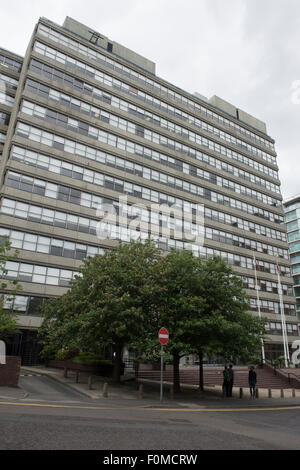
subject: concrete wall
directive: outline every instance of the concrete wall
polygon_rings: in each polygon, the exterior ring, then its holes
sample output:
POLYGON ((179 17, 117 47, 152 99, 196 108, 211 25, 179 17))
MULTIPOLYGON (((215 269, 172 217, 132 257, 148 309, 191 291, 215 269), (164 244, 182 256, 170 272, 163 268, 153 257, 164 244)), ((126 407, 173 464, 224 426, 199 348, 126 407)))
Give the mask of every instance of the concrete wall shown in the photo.
POLYGON ((215 95, 207 101, 212 105, 218 108, 232 116, 249 125, 264 133, 268 133, 267 132, 266 124, 262 121, 256 118, 242 110, 236 107, 230 103, 215 95))
POLYGON ((239 120, 252 126, 253 127, 254 127, 262 132, 267 133, 267 131, 266 124, 262 121, 256 118, 251 115, 240 109, 238 109, 239 116, 239 120))
MULTIPOLYGON (((98 45, 105 48, 107 50, 108 43, 112 44, 112 52, 115 54, 153 74, 155 74, 155 63, 148 59, 125 47, 116 42, 111 40, 102 34, 100 34, 101 38, 98 39, 98 45)), ((90 41, 94 30, 67 16, 62 26, 69 30, 76 33, 90 41)))

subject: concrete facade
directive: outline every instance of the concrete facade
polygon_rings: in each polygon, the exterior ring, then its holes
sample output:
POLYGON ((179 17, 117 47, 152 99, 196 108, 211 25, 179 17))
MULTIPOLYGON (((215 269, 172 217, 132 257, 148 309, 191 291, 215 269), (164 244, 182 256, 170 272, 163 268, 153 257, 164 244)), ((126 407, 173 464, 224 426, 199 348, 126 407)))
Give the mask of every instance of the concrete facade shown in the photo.
MULTIPOLYGON (((4 66, 5 56, 21 63, 23 59, 0 49, 0 69, 18 80, 18 89, 6 91, 15 101, 9 107, 3 98, 0 110, 9 115, 0 129, 2 156, 0 170, 1 185, 0 234, 9 236, 13 247, 20 249, 19 262, 9 266, 9 277, 19 276, 23 289, 14 307, 19 314, 19 323, 24 333, 36 330, 42 321, 38 315, 38 306, 43 299, 63 294, 84 257, 113 248, 118 241, 110 239, 99 240, 95 228, 98 220, 96 209, 109 202, 117 204, 120 196, 128 195, 128 205, 141 204, 150 209, 154 202, 178 203, 195 230, 200 230, 195 214, 196 205, 204 205, 205 238, 203 247, 191 245, 197 256, 221 255, 232 265, 243 281, 251 300, 251 311, 257 315, 256 295, 252 257, 254 249, 260 269, 258 273, 262 314, 268 318, 267 358, 281 355, 282 344, 276 271, 277 258, 281 269, 285 310, 290 343, 299 337, 288 251, 274 140, 268 135, 265 123, 216 96, 207 101, 184 91, 156 76, 154 63, 70 18, 66 19, 62 27, 44 18, 40 18, 27 49, 21 72, 4 66)), ((161 236, 157 243, 162 248, 187 248, 185 236, 176 241, 171 227, 169 238, 161 236)), ((116 226, 125 229, 126 221, 119 215, 116 226)), ((120 237, 125 241, 131 235, 123 231, 120 237)))

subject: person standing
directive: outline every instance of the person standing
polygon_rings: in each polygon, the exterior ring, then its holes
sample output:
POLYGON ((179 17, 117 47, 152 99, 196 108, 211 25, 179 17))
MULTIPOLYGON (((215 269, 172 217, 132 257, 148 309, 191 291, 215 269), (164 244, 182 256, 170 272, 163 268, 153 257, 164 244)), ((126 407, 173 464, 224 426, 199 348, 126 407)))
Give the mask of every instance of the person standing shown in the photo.
POLYGON ((231 397, 232 397, 232 392, 234 381, 234 373, 232 364, 230 364, 229 367, 229 375, 228 392, 228 396, 231 397))
POLYGON ((253 398, 254 399, 256 395, 256 388, 257 376, 253 366, 251 366, 249 372, 249 376, 248 381, 249 379, 249 385, 251 398, 253 398))
POLYGON ((226 397, 228 397, 228 393, 229 379, 229 371, 226 365, 225 366, 223 372, 223 395, 224 397, 226 393, 226 397))

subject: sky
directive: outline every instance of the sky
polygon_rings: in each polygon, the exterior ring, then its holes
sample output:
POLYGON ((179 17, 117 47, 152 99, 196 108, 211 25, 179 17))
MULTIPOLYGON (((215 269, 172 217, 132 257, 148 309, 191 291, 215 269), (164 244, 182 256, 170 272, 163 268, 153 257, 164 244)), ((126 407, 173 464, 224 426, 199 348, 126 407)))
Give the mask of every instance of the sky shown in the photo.
POLYGON ((69 16, 155 62, 157 75, 186 91, 192 93, 197 92, 209 98, 217 95, 265 122, 268 134, 275 139, 282 193, 284 201, 300 193, 300 160, 299 156, 300 108, 300 0, 99 0, 15 0, 11 2, 0 0, 1 12, 0 46, 23 56, 38 18, 42 16, 62 25, 65 17, 69 16))

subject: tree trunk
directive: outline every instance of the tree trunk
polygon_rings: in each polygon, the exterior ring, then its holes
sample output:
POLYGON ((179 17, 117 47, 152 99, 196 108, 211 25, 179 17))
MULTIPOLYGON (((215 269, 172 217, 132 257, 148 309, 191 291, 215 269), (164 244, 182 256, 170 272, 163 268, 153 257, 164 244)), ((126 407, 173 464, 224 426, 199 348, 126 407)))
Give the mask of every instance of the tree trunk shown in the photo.
POLYGON ((134 365, 135 379, 137 382, 139 375, 140 363, 140 359, 142 355, 143 350, 139 348, 135 353, 134 365))
POLYGON ((204 391, 204 383, 203 366, 203 353, 200 349, 198 352, 199 358, 199 390, 204 391))
POLYGON ((115 346, 115 350, 116 354, 114 358, 114 362, 113 377, 114 382, 119 383, 120 383, 121 370, 122 366, 122 358, 123 346, 120 344, 116 344, 115 346))
POLYGON ((173 354, 173 379, 174 393, 176 393, 180 392, 180 384, 179 365, 180 357, 178 351, 173 351, 172 356, 173 354))
POLYGON ((135 380, 138 380, 139 374, 139 368, 140 364, 138 360, 134 360, 134 368, 135 376, 135 380))

